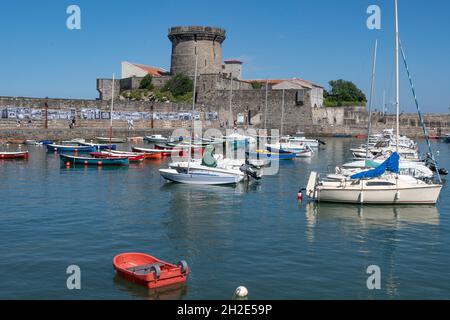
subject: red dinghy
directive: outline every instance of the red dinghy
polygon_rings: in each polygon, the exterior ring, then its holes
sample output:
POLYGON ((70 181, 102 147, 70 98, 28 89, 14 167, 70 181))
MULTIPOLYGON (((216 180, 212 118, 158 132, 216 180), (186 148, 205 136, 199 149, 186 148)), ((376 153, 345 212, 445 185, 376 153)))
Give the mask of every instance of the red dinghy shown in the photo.
POLYGON ((28 151, 23 151, 25 152, 0 152, 0 160, 7 159, 28 159, 29 155, 28 151))
POLYGON ((176 265, 160 260, 152 256, 142 253, 123 253, 114 257, 113 261, 113 265, 118 275, 130 281, 150 288, 154 288, 186 282, 187 275, 189 274, 189 269, 186 262, 182 260, 176 265))

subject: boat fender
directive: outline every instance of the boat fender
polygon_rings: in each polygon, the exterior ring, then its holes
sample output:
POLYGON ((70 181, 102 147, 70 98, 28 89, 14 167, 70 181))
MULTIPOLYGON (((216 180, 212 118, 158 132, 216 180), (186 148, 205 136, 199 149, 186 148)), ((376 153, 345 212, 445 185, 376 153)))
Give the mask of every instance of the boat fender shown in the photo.
POLYGON ((152 265, 150 269, 150 271, 154 273, 154 275, 155 279, 159 279, 160 277, 161 272, 160 267, 159 265, 152 265))
POLYGON ((306 188, 303 188, 299 190, 297 195, 297 199, 300 201, 304 200, 303 199, 303 191, 306 191, 306 188))
POLYGON ((181 272, 184 274, 187 273, 188 269, 188 265, 186 261, 184 260, 182 260, 178 262, 177 266, 181 268, 181 272))

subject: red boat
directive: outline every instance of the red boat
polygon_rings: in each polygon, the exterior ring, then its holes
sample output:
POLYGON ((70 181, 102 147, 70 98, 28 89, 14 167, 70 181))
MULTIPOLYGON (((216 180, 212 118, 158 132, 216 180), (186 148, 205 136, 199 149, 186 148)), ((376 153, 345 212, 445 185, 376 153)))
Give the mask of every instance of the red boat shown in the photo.
POLYGON ((101 152, 91 152, 90 155, 95 158, 128 158, 130 162, 140 162, 144 160, 146 156, 142 155, 129 154, 123 153, 124 154, 113 153, 105 151, 101 152))
POLYGON ((25 152, 0 152, 0 160, 7 159, 28 159, 29 157, 29 152, 27 151, 23 151, 25 152))
POLYGON ((138 153, 140 153, 144 155, 146 159, 160 159, 165 153, 160 150, 154 149, 149 149, 136 147, 132 147, 132 151, 138 153))
POLYGON ((132 282, 151 288, 156 288, 186 282, 187 275, 189 274, 189 269, 186 262, 182 260, 176 265, 160 260, 152 256, 142 253, 123 253, 114 257, 113 261, 113 265, 118 275, 132 282))
MULTIPOLYGON (((186 156, 188 153, 189 146, 188 145, 184 145, 182 146, 178 145, 173 147, 165 145, 160 145, 156 144, 155 147, 156 150, 161 150, 168 151, 161 154, 164 156, 170 156, 174 153, 179 152, 179 156, 182 157, 186 156)), ((203 156, 204 148, 200 146, 191 146, 191 151, 192 153, 196 152, 200 152, 203 156)))

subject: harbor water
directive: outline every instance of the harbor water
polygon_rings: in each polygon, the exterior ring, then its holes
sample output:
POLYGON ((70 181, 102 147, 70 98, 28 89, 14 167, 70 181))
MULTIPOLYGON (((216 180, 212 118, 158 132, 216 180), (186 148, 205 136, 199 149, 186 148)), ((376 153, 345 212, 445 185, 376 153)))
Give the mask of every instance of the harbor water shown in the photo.
MULTIPOLYGON (((279 174, 233 187, 180 185, 165 182, 157 171, 167 160, 148 160, 144 163, 123 168, 61 168, 59 157, 41 147, 25 147, 31 151, 29 161, 0 161, 0 273, 0 299, 231 299, 236 286, 243 285, 249 289, 249 299, 450 299, 450 200, 448 186, 444 186, 437 206, 365 206, 337 204, 317 204, 307 201, 297 202, 298 188, 305 187, 310 171, 325 172, 351 159, 349 148, 361 144, 363 140, 331 138, 325 140, 328 145, 310 158, 281 162, 279 174), (123 252, 145 252, 172 263, 185 259, 191 271, 186 285, 153 291, 117 278, 112 265, 113 256, 123 252), (81 290, 68 290, 66 283, 69 274, 65 271, 72 264, 81 268, 81 290), (372 265, 379 265, 381 273, 381 290, 367 289, 367 268, 372 265)), ((435 141, 432 146, 440 152, 438 158, 442 166, 450 168, 450 145, 435 141)), ((122 144, 121 149, 129 150, 129 146, 122 144)), ((422 151, 425 145, 421 140, 422 151)))

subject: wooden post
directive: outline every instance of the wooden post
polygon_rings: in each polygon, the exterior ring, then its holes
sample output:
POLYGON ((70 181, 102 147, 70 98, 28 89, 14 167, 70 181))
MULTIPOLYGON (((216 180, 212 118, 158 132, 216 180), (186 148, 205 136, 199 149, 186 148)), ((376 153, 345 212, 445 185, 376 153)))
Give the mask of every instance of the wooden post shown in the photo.
POLYGON ((48 129, 48 102, 47 104, 48 97, 46 97, 45 100, 45 129, 48 129))

